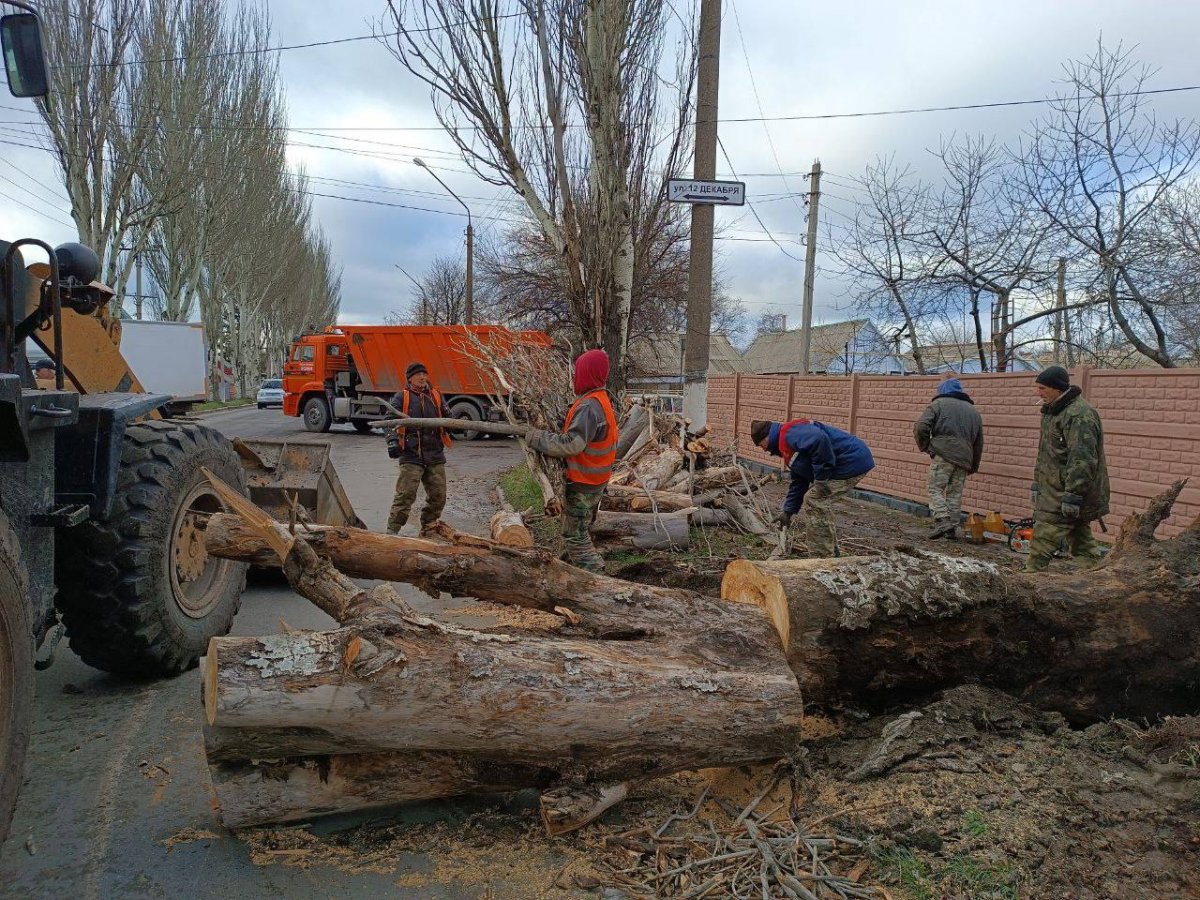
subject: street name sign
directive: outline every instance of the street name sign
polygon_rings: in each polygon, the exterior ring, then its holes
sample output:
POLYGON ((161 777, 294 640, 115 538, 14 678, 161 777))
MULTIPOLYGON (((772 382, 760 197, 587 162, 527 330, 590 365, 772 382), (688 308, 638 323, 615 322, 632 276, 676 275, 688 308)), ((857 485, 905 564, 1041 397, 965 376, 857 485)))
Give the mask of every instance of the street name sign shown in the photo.
POLYGON ((697 204, 740 206, 745 204, 745 184, 741 182, 723 181, 706 181, 690 179, 670 179, 668 185, 668 199, 671 202, 697 204))

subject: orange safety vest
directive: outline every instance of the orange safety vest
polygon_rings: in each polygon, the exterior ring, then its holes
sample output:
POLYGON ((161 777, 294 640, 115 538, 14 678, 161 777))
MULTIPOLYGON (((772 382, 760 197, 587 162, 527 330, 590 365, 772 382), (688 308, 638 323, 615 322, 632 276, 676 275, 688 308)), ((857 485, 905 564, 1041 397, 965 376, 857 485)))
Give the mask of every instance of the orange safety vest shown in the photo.
MULTIPOLYGON (((407 417, 410 406, 410 391, 406 388, 401 390, 402 396, 401 412, 407 417)), ((431 386, 431 395, 439 416, 442 408, 442 396, 439 391, 431 386)), ((405 440, 406 428, 402 426, 397 426, 395 430, 402 449, 405 440)), ((452 441, 445 429, 439 429, 443 445, 448 448, 452 445, 452 441)))
POLYGON ((606 436, 590 443, 577 455, 566 458, 566 479, 573 483, 596 486, 602 486, 608 483, 616 459, 618 436, 617 422, 608 393, 603 389, 596 389, 577 398, 568 411, 563 432, 569 430, 573 418, 580 405, 590 397, 596 397, 602 407, 607 425, 606 436))
POLYGON ((786 443, 785 438, 786 433, 792 426, 804 424, 811 424, 813 420, 807 419, 796 419, 781 425, 778 437, 778 449, 780 454, 783 458, 785 468, 789 467, 791 458, 796 454, 786 443))

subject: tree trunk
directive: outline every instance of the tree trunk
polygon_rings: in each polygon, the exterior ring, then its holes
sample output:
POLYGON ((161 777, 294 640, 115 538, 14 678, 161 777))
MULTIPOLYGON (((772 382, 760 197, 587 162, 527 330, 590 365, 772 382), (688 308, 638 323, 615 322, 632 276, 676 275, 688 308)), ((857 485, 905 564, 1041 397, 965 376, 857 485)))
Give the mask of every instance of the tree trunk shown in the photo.
POLYGON ((617 449, 617 460, 623 459, 649 425, 650 415, 645 406, 639 403, 635 403, 631 406, 628 414, 619 429, 617 449))
POLYGON ((1025 574, 980 561, 921 551, 895 551, 879 557, 730 563, 722 583, 722 597, 763 607, 783 637, 790 663, 809 702, 889 705, 913 695, 973 681, 1015 693, 1025 700, 1082 722, 1113 716, 1140 718, 1195 712, 1199 705, 1195 685, 1200 682, 1200 644, 1191 638, 1200 633, 1200 519, 1174 540, 1154 541, 1153 529, 1168 514, 1174 495, 1154 500, 1148 513, 1130 518, 1107 561, 1091 571, 1025 574))
POLYGON ((648 513, 620 513, 601 510, 591 528, 592 535, 599 543, 608 544, 620 543, 640 549, 683 549, 690 546, 689 514, 684 512, 656 515, 648 513))
MULTIPOLYGON (((566 636, 619 640, 652 640, 692 646, 693 653, 704 654, 709 636, 728 633, 759 648, 755 653, 779 645, 772 629, 758 612, 733 608, 719 599, 684 590, 639 584, 580 569, 554 558, 546 550, 510 548, 460 534, 452 544, 337 526, 313 526, 302 537, 341 572, 355 578, 409 583, 437 598, 441 593, 552 612, 563 605, 579 615, 579 624, 564 622, 559 632, 566 636)), ((260 566, 279 566, 279 557, 271 542, 239 515, 219 514, 210 517, 205 535, 207 551, 215 556, 250 562, 260 566)))

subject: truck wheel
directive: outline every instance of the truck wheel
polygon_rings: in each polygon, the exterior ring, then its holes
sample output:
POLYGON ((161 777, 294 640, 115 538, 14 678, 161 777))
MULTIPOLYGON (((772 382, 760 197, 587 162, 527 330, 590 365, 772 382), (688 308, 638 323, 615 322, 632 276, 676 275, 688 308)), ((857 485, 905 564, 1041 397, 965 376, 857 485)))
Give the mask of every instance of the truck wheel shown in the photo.
POLYGON ((0 760, 4 761, 0 773, 0 844, 7 836, 18 794, 24 778, 24 761, 29 739, 34 696, 33 639, 29 618, 26 571, 20 561, 17 537, 5 517, 0 512, 0 760))
MULTIPOLYGON (((449 406, 450 413, 453 418, 476 422, 480 421, 482 416, 475 404, 468 401, 457 401, 449 406)), ((459 441, 477 440, 483 436, 481 432, 475 431, 456 431, 449 432, 453 439, 459 441)))
POLYGON ((332 423, 329 406, 324 397, 312 396, 305 403, 303 409, 303 421, 307 431, 319 433, 328 432, 332 423))
POLYGON ((129 426, 125 435, 112 514, 107 522, 90 522, 59 532, 57 569, 58 603, 74 651, 88 664, 104 671, 139 677, 176 675, 196 665, 211 637, 228 633, 244 588, 247 565, 207 556, 203 531, 207 516, 225 508, 200 468, 205 467, 239 491, 246 492, 245 472, 229 441, 215 431, 199 425, 150 421, 129 426))
POLYGON ((351 422, 356 431, 361 434, 367 434, 371 432, 373 428, 371 420, 365 419, 352 419, 351 422))

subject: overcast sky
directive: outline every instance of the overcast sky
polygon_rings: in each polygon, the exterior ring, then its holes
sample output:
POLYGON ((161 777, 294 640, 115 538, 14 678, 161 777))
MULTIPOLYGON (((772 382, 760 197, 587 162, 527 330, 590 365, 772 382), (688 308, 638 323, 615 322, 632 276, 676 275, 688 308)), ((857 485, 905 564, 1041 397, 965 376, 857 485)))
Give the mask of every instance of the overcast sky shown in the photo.
MULTIPOLYGON (((1158 69, 1151 88, 1199 84, 1196 44, 1200 29, 1200 3, 1183 1, 1059 0, 856 2, 837 4, 771 0, 724 0, 720 118, 769 117, 992 102, 1042 97, 1054 90, 1065 60, 1091 53, 1101 33, 1107 43, 1137 44, 1139 58, 1158 69)), ((1006 140, 1016 138, 1038 112, 1036 107, 817 121, 721 124, 720 136, 764 224, 794 257, 803 259, 804 205, 779 194, 808 190, 803 175, 819 157, 827 174, 822 201, 833 222, 852 209, 853 194, 847 179, 881 154, 929 170, 927 149, 955 132, 985 133, 1006 140)), ((437 131, 399 130, 292 135, 291 160, 314 176, 313 192, 396 203, 449 213, 462 211, 426 172, 408 162, 416 154, 449 171, 438 172, 471 206, 480 233, 497 227, 494 217, 514 214, 513 195, 464 173, 449 141, 437 131)), ((342 322, 375 322, 406 303, 412 286, 396 265, 417 277, 435 256, 462 252, 465 220, 458 216, 317 197, 315 213, 343 267, 342 322)), ((380 44, 366 41, 279 53, 293 128, 391 127, 412 129, 436 125, 427 92, 380 44)), ((768 310, 787 313, 789 325, 798 323, 803 266, 771 243, 748 209, 716 211, 729 239, 717 245, 728 288, 755 314, 768 310)), ((0 231, 6 239, 35 234, 56 243, 74 238, 59 177, 47 154, 0 143, 0 231)), ((387 5, 381 0, 269 0, 276 44, 294 44, 368 33, 387 5)), ((850 315, 846 284, 823 273, 817 281, 816 319, 829 322, 850 315)), ((1162 116, 1194 118, 1200 108, 1200 91, 1155 100, 1162 116)), ((4 108, 0 121, 26 119, 30 115, 4 108)), ((3 106, 32 111, 32 103, 5 98, 3 106)), ((19 138, 11 126, 0 125, 0 141, 19 138)), ((834 268, 828 257, 817 257, 823 270, 834 268)), ((718 172, 729 177, 729 167, 719 160, 718 172)))

